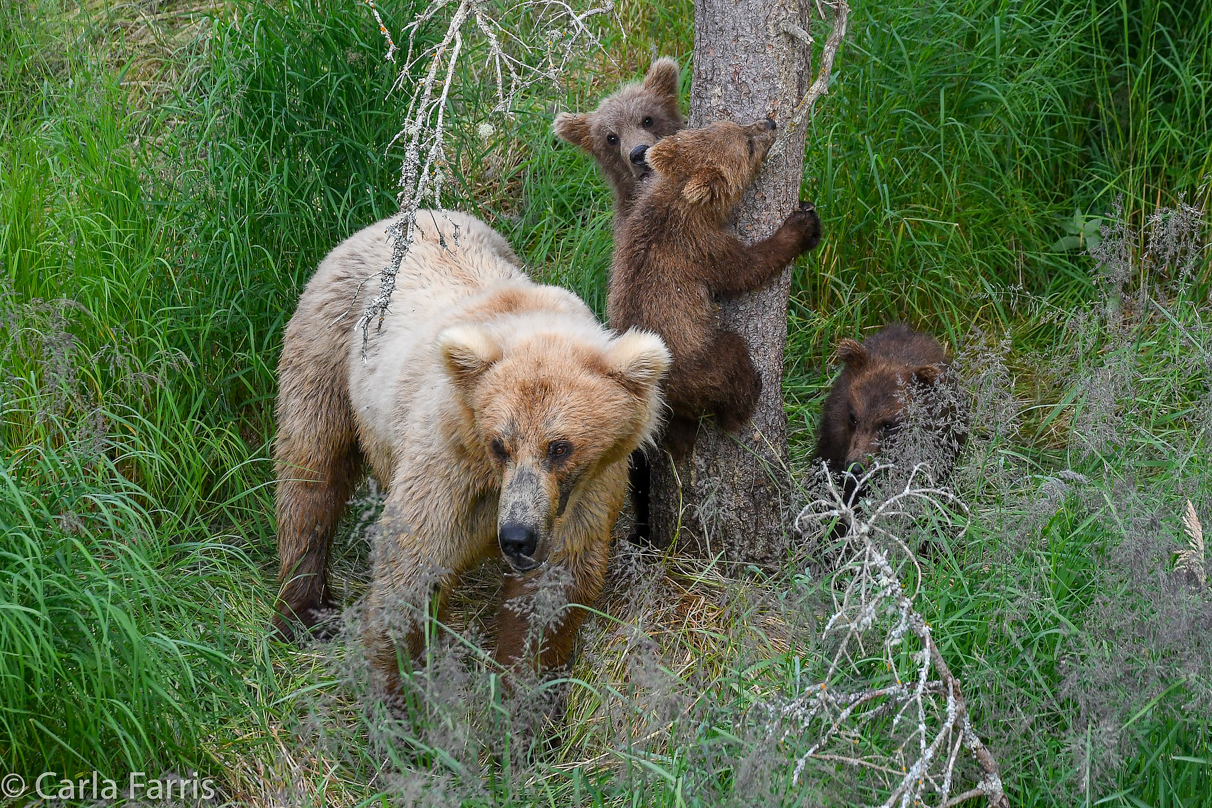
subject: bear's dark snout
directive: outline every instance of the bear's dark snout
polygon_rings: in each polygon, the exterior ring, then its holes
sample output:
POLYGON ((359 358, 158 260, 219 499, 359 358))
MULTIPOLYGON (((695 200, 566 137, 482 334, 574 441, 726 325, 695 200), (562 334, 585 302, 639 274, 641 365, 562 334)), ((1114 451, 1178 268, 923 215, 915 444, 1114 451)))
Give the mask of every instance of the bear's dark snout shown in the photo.
POLYGON ((630 153, 629 158, 631 162, 636 165, 643 165, 646 161, 646 153, 649 147, 645 144, 642 144, 635 147, 630 153))
POLYGON ((771 117, 767 117, 764 122, 765 128, 772 131, 777 129, 777 124, 771 117))
POLYGON ((507 524, 499 527, 498 536, 499 545, 503 553, 513 566, 519 570, 529 568, 535 565, 531 558, 536 550, 538 536, 532 527, 521 524, 507 524))

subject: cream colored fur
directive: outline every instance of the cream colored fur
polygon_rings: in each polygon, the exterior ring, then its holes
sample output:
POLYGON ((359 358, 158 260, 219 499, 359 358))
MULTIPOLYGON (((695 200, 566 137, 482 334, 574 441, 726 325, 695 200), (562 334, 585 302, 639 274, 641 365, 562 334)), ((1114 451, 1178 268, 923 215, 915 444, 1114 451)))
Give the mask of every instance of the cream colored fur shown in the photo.
MULTIPOLYGON (((392 252, 383 221, 360 231, 329 253, 308 285, 286 332, 280 367, 279 437, 274 451, 279 470, 280 630, 289 634, 289 617, 309 624, 328 599, 324 579, 328 541, 362 459, 388 492, 376 539, 370 609, 375 626, 368 635, 376 661, 391 677, 396 653, 384 629, 397 612, 415 606, 417 585, 435 573, 440 597, 467 568, 498 552, 497 524, 508 498, 515 512, 532 515, 538 541, 533 563, 563 566, 571 573, 568 600, 586 604, 596 597, 604 576, 611 530, 624 498, 627 456, 659 427, 659 382, 671 359, 661 340, 649 333, 631 332, 618 338, 601 326, 586 305, 569 291, 530 282, 504 238, 468 214, 422 211, 416 238, 399 270, 390 311, 365 342, 356 322, 392 252), (568 459, 553 460, 548 453, 555 440, 572 446, 568 459), (509 447, 506 461, 494 453, 494 441, 509 447)), ((497 658, 514 665, 526 653, 527 624, 504 609, 497 658)), ((544 640, 543 663, 557 664, 567 657, 579 615, 544 640)), ((514 578, 506 594, 523 595, 543 567, 514 578)))

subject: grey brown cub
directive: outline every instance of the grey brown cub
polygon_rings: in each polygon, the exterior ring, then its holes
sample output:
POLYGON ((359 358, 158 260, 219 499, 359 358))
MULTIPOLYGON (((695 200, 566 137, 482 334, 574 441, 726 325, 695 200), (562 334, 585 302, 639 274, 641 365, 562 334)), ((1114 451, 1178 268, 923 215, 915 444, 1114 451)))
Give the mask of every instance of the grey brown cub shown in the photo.
POLYGON ((643 81, 626 85, 604 99, 593 112, 576 114, 564 112, 557 115, 553 128, 556 135, 593 156, 614 190, 616 221, 628 214, 643 182, 651 173, 646 160, 646 151, 661 139, 682 129, 686 122, 678 107, 679 67, 670 57, 653 61, 643 81))
MULTIPOLYGON (((647 151, 660 140, 684 128, 686 122, 678 107, 679 65, 670 57, 654 60, 642 81, 630 83, 603 99, 593 112, 576 114, 563 111, 556 116, 553 128, 556 135, 593 156, 614 191, 615 227, 624 221, 630 212, 642 186, 653 175, 646 158, 647 151)), ((630 461, 630 492, 635 514, 633 541, 646 545, 649 535, 649 464, 643 450, 636 450, 630 461)))

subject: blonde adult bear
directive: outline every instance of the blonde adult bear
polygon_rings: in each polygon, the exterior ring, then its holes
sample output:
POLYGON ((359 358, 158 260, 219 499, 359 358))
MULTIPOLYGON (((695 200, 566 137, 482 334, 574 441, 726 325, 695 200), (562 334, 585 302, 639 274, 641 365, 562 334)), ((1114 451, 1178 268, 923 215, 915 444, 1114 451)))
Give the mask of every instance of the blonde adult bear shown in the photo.
MULTIPOLYGON (((392 253, 383 220, 339 244, 319 265, 286 329, 279 368, 278 433, 275 447, 280 588, 274 627, 287 638, 298 623, 310 628, 331 605, 325 572, 332 533, 365 464, 388 493, 374 543, 367 638, 373 661, 391 684, 398 673, 394 626, 432 593, 440 604, 461 573, 499 552, 508 563, 495 657, 505 666, 564 664, 585 612, 572 606, 536 640, 525 609, 508 608, 533 591, 540 576, 561 582, 563 602, 590 605, 599 593, 605 576, 611 533, 625 494, 628 456, 659 429, 660 383, 672 360, 660 337, 639 330, 616 335, 602 327, 582 300, 566 290, 531 282, 504 238, 470 214, 420 211, 415 239, 400 268, 389 313, 364 342, 357 320, 392 253)), ((413 660, 422 650, 423 636, 414 622, 404 642, 413 660)))

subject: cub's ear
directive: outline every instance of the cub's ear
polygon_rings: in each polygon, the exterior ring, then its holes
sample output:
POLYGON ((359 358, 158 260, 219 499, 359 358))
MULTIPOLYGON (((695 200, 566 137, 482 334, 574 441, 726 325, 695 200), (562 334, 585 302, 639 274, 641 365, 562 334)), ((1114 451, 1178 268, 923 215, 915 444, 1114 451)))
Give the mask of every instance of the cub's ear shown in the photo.
POLYGON ((501 349, 492 336, 482 329, 467 324, 448 328, 439 334, 436 341, 438 350, 447 374, 461 393, 466 394, 471 390, 480 375, 502 357, 501 349))
POLYGON ((591 151, 590 132, 588 116, 584 114, 576 114, 561 112, 556 117, 553 124, 553 131, 560 138, 587 151, 591 151))
POLYGON ((914 371, 914 378, 920 383, 926 385, 933 384, 942 378, 946 370, 944 366, 937 364, 919 366, 914 371))
POLYGON ((719 169, 700 167, 696 172, 686 183, 683 189, 683 197, 692 204, 703 206, 714 206, 731 196, 732 189, 727 177, 719 169))
POLYGON ((652 63, 643 81, 643 88, 656 94, 674 98, 678 97, 680 69, 676 61, 668 57, 662 57, 652 63))
POLYGON ((666 177, 677 178, 683 176, 680 167, 681 137, 678 133, 659 140, 645 152, 645 159, 649 167, 666 177))
POLYGON ((630 392, 639 397, 646 397, 655 387, 668 370, 672 361, 669 351, 659 336, 645 331, 631 329, 612 341, 605 354, 610 375, 617 380, 630 392))
POLYGON ((866 348, 860 343, 852 339, 847 338, 840 341, 836 349, 836 355, 846 366, 854 370, 859 370, 869 361, 869 355, 866 348))

